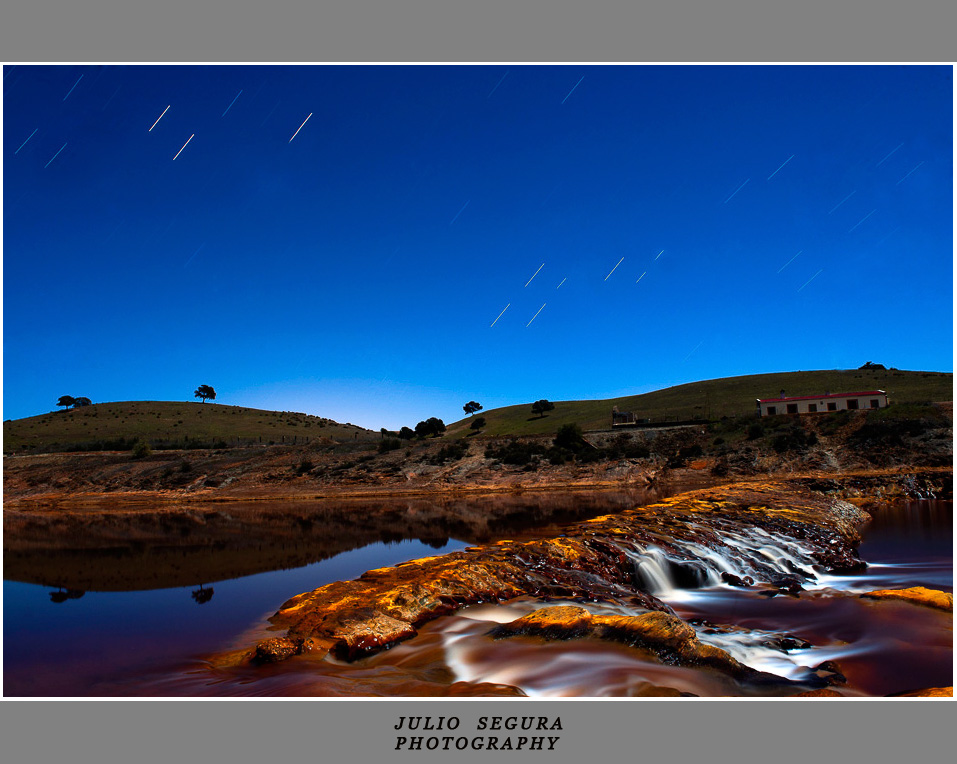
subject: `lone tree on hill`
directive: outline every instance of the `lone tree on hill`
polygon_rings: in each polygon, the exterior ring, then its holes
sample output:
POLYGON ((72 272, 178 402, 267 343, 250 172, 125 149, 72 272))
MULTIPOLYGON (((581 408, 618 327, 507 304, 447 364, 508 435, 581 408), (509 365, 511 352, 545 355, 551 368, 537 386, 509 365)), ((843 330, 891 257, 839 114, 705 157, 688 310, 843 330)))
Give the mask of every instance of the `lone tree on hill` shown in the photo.
POLYGON ((201 398, 204 404, 206 399, 216 399, 216 393, 212 386, 206 385, 200 385, 194 393, 194 397, 201 398))
POLYGON ((57 403, 57 406, 61 406, 67 408, 71 407, 76 403, 76 399, 69 395, 65 395, 60 397, 57 403))
POLYGON ((479 403, 475 401, 470 401, 463 406, 463 410, 470 415, 474 415, 474 413, 483 409, 483 406, 479 403))
POLYGON ((532 404, 532 414, 538 414, 542 419, 547 411, 551 411, 555 409, 555 405, 546 399, 542 399, 532 404))

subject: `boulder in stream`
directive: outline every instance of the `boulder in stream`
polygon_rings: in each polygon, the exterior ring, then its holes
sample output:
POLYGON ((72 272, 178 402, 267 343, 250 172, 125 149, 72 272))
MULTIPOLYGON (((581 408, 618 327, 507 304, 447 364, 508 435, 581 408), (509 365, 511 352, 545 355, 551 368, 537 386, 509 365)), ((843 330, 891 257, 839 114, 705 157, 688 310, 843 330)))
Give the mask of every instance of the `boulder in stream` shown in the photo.
POLYGON ((877 590, 859 595, 861 598, 872 599, 894 599, 903 600, 915 604, 953 612, 953 594, 918 586, 904 589, 888 590, 877 590))

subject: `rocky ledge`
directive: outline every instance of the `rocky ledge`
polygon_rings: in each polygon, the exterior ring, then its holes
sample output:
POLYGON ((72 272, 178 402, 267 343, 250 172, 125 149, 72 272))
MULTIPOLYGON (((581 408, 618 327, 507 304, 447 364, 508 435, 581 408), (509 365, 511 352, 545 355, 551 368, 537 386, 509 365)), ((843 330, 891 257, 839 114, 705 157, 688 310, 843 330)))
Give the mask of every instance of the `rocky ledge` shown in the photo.
POLYGON ((749 683, 782 683, 781 678, 751 668, 739 662, 722 649, 700 642, 694 628, 675 616, 664 612, 650 612, 635 616, 607 615, 593 615, 584 608, 571 606, 555 606, 540 609, 509 623, 494 627, 489 635, 497 639, 519 636, 536 636, 549 640, 564 640, 588 638, 621 643, 650 653, 653 658, 664 664, 713 669, 749 683))
POLYGON ((914 604, 952 612, 953 608, 953 594, 918 586, 904 589, 888 590, 877 590, 859 595, 861 598, 874 599, 896 599, 906 601, 914 604))
MULTIPOLYGON (((262 641, 252 648, 216 658, 217 666, 272 663, 299 656, 320 657, 330 652, 340 659, 354 660, 415 636, 420 625, 470 604, 531 597, 546 603, 553 599, 613 602, 646 614, 621 620, 567 613, 524 619, 517 629, 545 628, 558 615, 574 615, 579 627, 590 633, 634 643, 681 661, 706 663, 735 675, 745 669, 727 654, 691 639, 694 630, 675 617, 670 608, 651 593, 636 571, 635 552, 651 546, 669 557, 670 573, 676 581, 701 575, 703 561, 687 556, 688 544, 709 554, 740 555, 740 533, 763 533, 799 546, 829 572, 850 572, 864 568, 855 551, 859 538, 857 530, 868 515, 847 502, 775 483, 745 483, 689 492, 658 503, 566 527, 562 537, 524 542, 507 541, 367 572, 355 580, 334 583, 291 598, 270 620, 272 629, 286 634, 262 641)), ((784 573, 756 555, 749 562, 748 584, 772 594, 800 592, 803 573, 798 567, 784 573)))
POLYGON ((920 689, 916 691, 898 694, 897 694, 890 697, 954 697, 953 686, 948 687, 920 689))

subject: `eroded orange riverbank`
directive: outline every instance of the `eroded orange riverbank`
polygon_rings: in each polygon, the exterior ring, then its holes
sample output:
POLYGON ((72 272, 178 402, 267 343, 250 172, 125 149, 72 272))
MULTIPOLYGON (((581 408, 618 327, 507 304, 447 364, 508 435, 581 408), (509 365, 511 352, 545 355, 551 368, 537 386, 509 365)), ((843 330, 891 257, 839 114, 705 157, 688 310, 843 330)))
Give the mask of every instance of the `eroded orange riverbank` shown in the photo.
MULTIPOLYGON (((259 641, 255 646, 212 658, 217 670, 265 671, 276 662, 310 666, 324 660, 352 662, 418 638, 422 629, 431 634, 431 622, 476 604, 521 601, 526 614, 485 632, 491 641, 517 637, 545 643, 603 644, 633 651, 643 661, 710 676, 715 694, 801 695, 846 682, 837 666, 826 663, 790 677, 750 667, 721 647, 700 639, 697 630, 680 618, 655 587, 662 577, 686 581, 692 588, 712 582, 717 572, 707 570, 706 560, 721 560, 745 576, 721 570, 719 580, 764 597, 801 597, 819 576, 862 572, 866 566, 856 555, 859 528, 869 516, 848 502, 782 484, 753 482, 685 493, 660 502, 566 527, 560 537, 524 542, 508 541, 368 572, 356 580, 334 583, 289 599, 269 621, 282 635, 259 641), (796 547, 800 552, 772 560, 765 551, 772 544, 796 547), (663 561, 649 576, 641 576, 642 558, 663 561), (591 612, 580 605, 597 602, 613 609, 609 615, 591 612), (652 558, 641 557, 654 548, 652 558)), ((786 634, 766 637, 783 652, 809 647, 798 638, 786 634)), ((494 695, 507 689, 492 683, 487 692, 494 695)))
POLYGON ((879 513, 907 490, 944 489, 950 475, 882 472, 839 477, 828 473, 708 488, 669 497, 634 491, 509 492, 370 500, 242 502, 18 509, 5 512, 6 567, 61 591, 50 593, 56 612, 81 611, 104 591, 191 586, 197 605, 216 580, 216 598, 197 612, 205 615, 252 585, 256 572, 297 567, 403 538, 414 538, 440 549, 452 537, 473 544, 467 550, 371 571, 350 581, 370 563, 311 593, 307 575, 257 605, 272 612, 289 593, 304 591, 276 613, 270 631, 257 627, 179 675, 103 685, 105 694, 513 695, 517 694, 708 695, 893 694, 950 685, 949 674, 936 669, 951 651, 950 613, 903 600, 860 600, 864 580, 875 580, 871 589, 905 589, 928 582, 857 574, 833 577, 827 570, 854 570, 860 507, 879 513), (884 656, 881 640, 889 634, 909 647, 884 656), (899 683, 902 675, 921 680, 920 686, 899 683))

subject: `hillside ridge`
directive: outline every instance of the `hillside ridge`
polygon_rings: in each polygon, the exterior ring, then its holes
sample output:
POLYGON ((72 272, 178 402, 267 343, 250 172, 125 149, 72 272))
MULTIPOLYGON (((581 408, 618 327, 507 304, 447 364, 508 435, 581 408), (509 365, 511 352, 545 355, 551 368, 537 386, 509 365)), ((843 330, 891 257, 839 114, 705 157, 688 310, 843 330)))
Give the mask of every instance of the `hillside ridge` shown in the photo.
MULTIPOLYGON (((217 403, 162 401, 123 401, 98 403, 4 422, 3 445, 4 454, 99 450, 129 450, 138 439, 148 442, 153 448, 178 449, 358 442, 381 438, 379 431, 300 412, 274 411, 217 403)), ((874 389, 884 390, 892 403, 927 403, 953 400, 953 373, 865 368, 855 370, 830 370, 783 372, 727 377, 681 384, 641 394, 603 399, 552 401, 556 408, 542 416, 531 413, 532 401, 482 411, 448 425, 445 437, 460 437, 475 434, 470 425, 480 416, 487 423, 478 430, 484 436, 535 435, 554 434, 561 425, 576 424, 585 431, 610 430, 612 407, 635 412, 639 417, 664 421, 712 421, 754 413, 756 398, 777 396, 782 388, 789 396, 874 389)))
POLYGON ((296 412, 268 410, 214 403, 163 401, 121 401, 99 403, 3 422, 3 454, 53 451, 128 450, 139 439, 155 448, 184 449, 209 447, 222 448, 257 445, 304 444, 315 442, 342 442, 371 439, 379 434, 350 423, 342 424, 328 418, 296 412))
POLYGON ((782 389, 790 396, 884 389, 892 403, 925 403, 953 401, 953 373, 947 372, 898 370, 892 369, 823 370, 768 373, 711 379, 682 384, 640 394, 604 399, 553 401, 555 408, 543 417, 532 415, 531 402, 487 410, 449 425, 447 435, 467 434, 475 417, 483 416, 487 422, 482 432, 491 436, 514 435, 536 435, 553 433, 564 424, 576 424, 586 431, 611 429, 612 407, 636 413, 641 418, 684 421, 712 421, 755 413, 757 398, 777 397, 782 389))

